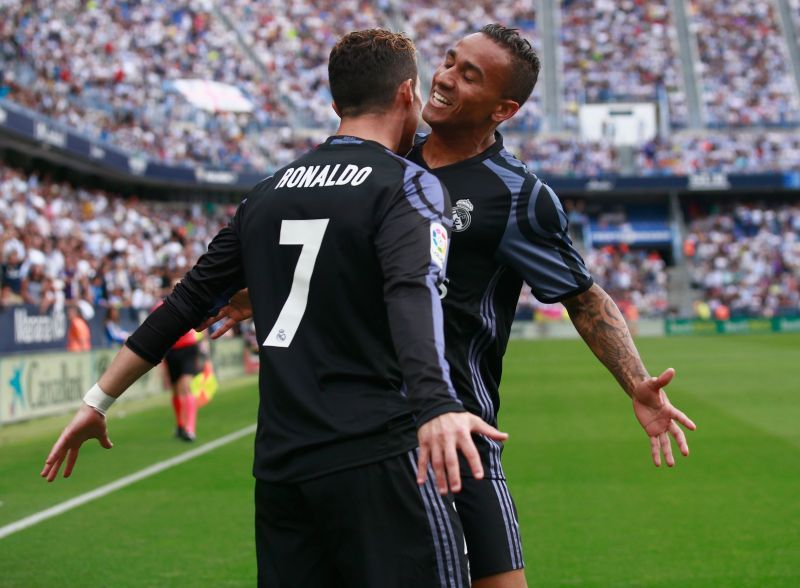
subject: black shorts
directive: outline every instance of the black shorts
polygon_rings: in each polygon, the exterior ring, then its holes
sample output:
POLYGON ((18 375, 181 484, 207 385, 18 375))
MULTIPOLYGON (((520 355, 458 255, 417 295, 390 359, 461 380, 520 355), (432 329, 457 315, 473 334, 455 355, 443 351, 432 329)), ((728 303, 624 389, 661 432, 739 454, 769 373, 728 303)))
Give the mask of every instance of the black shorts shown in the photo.
POLYGON ((259 586, 271 588, 343 588, 348 587, 371 588, 469 588, 470 582, 462 530, 450 497, 440 497, 430 477, 427 484, 421 487, 416 484, 416 452, 412 451, 377 463, 350 468, 302 482, 282 484, 257 480, 255 492, 256 515, 255 520, 259 586))
POLYGON ((507 487, 506 481, 501 479, 487 479, 477 480, 471 477, 462 476, 462 489, 455 497, 456 508, 462 523, 467 545, 471 576, 476 579, 524 568, 518 519, 515 506, 507 487))
POLYGON ((171 383, 175 384, 181 376, 188 375, 194 376, 200 371, 198 366, 199 350, 198 345, 192 345, 176 349, 170 349, 165 355, 165 360, 168 370, 171 383))

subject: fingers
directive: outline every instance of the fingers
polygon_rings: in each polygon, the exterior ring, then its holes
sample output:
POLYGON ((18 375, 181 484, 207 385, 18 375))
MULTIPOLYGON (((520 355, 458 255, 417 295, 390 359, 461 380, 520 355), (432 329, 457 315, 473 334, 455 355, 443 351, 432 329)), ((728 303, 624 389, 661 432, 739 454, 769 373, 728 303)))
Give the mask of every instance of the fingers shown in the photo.
POLYGON ((79 451, 79 447, 74 447, 76 448, 71 448, 68 452, 66 462, 66 466, 64 470, 64 478, 68 478, 71 474, 77 459, 79 451))
POLYGON ((49 457, 48 457, 42 470, 39 476, 47 478, 55 462, 56 461, 51 461, 49 457))
POLYGON ((46 477, 50 481, 49 475, 56 464, 59 463, 59 458, 63 458, 65 451, 62 447, 61 443, 61 439, 59 439, 52 448, 46 459, 43 469, 40 473, 40 477, 46 477))
MULTIPOLYGON (((484 474, 481 457, 470 436, 469 436, 459 444, 459 449, 465 457, 469 465, 471 471, 475 479, 482 479, 484 474)), ((452 488, 453 492, 459 492, 454 488, 452 488)))
POLYGON ((65 458, 65 454, 60 454, 52 465, 50 471, 48 472, 47 479, 48 482, 52 482, 57 476, 63 462, 65 458))
POLYGON ((674 368, 667 368, 661 375, 656 378, 654 378, 654 382, 657 387, 660 388, 666 387, 671 381, 675 374, 674 368))
POLYGON ((106 448, 107 449, 111 449, 113 446, 113 444, 108 436, 107 431, 103 433, 102 437, 98 439, 102 447, 106 448))
POLYGON ((649 437, 651 446, 651 454, 653 462, 656 467, 660 467, 661 463, 661 458, 659 445, 658 438, 654 436, 649 437))
POLYGON ((211 339, 217 339, 227 332, 238 323, 234 320, 229 318, 211 335, 211 339))
POLYGON ((434 446, 431 455, 431 461, 439 494, 447 494, 447 476, 445 468, 445 460, 443 456, 444 452, 440 446, 434 446))
POLYGON ((474 415, 470 415, 474 417, 470 421, 470 428, 471 432, 484 435, 494 440, 500 441, 504 441, 508 439, 508 434, 500 431, 494 427, 486 423, 480 418, 474 415))
POLYGON ((448 443, 445 448, 445 453, 446 479, 438 483, 440 494, 447 494, 448 491, 457 492, 461 490, 460 464, 459 462, 455 443, 448 443))
POLYGON ((214 318, 209 318, 204 321, 198 325, 195 329, 196 331, 201 332, 205 330, 213 324, 215 323, 214 318))
POLYGON ((427 445, 421 445, 419 453, 417 473, 417 483, 420 485, 424 485, 427 480, 428 467, 430 463, 430 454, 427 445))
POLYGON ((678 425, 673 421, 669 424, 669 431, 672 435, 676 441, 681 452, 682 456, 689 456, 689 450, 687 441, 685 435, 678 425))
POLYGON ((688 416, 678 409, 672 406, 671 417, 672 419, 676 420, 689 429, 693 431, 696 430, 696 425, 688 416))
POLYGON ((670 442, 669 437, 665 431, 658 436, 660 444, 661 450, 665 458, 668 467, 673 467, 675 464, 674 456, 673 456, 670 442))

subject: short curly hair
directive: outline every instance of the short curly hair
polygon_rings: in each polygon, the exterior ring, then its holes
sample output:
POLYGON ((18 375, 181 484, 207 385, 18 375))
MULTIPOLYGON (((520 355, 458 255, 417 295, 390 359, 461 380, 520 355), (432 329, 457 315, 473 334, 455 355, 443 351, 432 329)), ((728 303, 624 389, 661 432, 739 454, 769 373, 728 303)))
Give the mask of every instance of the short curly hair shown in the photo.
POLYGON ((402 33, 396 33, 383 29, 369 29, 349 33, 340 39, 331 51, 328 67, 330 88, 333 99, 342 116, 353 116, 384 111, 392 104, 399 85, 407 79, 416 80, 418 73, 416 57, 416 49, 413 42, 402 33))

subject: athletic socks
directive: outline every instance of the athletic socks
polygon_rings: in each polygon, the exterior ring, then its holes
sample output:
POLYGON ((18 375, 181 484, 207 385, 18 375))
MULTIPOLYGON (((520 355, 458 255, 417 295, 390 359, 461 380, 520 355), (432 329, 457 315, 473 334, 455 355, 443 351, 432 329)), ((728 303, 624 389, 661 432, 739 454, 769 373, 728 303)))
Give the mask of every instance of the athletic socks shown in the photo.
POLYGON ((172 398, 172 404, 175 415, 177 428, 179 429, 184 428, 184 421, 182 411, 182 407, 181 396, 173 393, 172 398))
POLYGON ((182 410, 183 414, 183 427, 191 437, 195 437, 197 406, 197 400, 193 394, 189 393, 181 397, 182 410))

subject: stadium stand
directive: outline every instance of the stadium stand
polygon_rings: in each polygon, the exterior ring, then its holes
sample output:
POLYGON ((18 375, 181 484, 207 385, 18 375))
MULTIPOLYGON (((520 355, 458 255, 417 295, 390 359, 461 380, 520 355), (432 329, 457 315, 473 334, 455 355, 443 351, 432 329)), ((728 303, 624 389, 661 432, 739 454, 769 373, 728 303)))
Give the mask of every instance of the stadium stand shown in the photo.
POLYGON ((723 204, 705 212, 697 205, 690 207, 689 213, 692 218, 684 247, 690 265, 693 284, 700 292, 698 314, 720 318, 743 316, 771 317, 782 314, 796 314, 800 306, 800 207, 796 202, 788 204, 723 204))
MULTIPOLYGON (((417 40, 424 72, 431 73, 452 41, 482 23, 497 19, 521 28, 542 54, 558 50, 561 56, 559 108, 563 114, 563 127, 534 138, 529 132, 543 127, 543 106, 540 97, 543 79, 522 111, 504 126, 510 148, 538 172, 570 176, 632 173, 667 175, 709 171, 766 171, 796 167, 798 138, 784 129, 800 122, 800 104, 787 57, 787 35, 782 34, 774 8, 766 0, 691 1, 689 26, 697 47, 697 63, 680 63, 676 27, 669 2, 567 0, 561 4, 558 48, 541 47, 542 28, 558 23, 541 23, 534 2, 515 0, 439 3, 353 0, 316 2, 229 2, 223 12, 204 1, 79 3, 59 0, 46 5, 36 2, 0 2, 0 98, 19 103, 93 137, 168 164, 212 165, 232 170, 254 169, 263 172, 277 168, 322 139, 336 124, 325 79, 327 52, 339 29, 384 26, 409 30, 417 40), (721 132, 665 134, 635 150, 632 165, 624 166, 612 144, 582 140, 577 133, 577 112, 582 104, 620 99, 655 102, 667 108, 670 126, 680 129, 688 122, 682 71, 698 71, 707 123, 721 132), (177 79, 211 80, 235 85, 255 105, 252 114, 204 110, 190 104, 174 85, 177 79), (775 126, 776 132, 732 132, 726 127, 775 126)), ((791 0, 795 31, 800 28, 798 0, 791 0)))
POLYGON ((773 3, 763 0, 736 0, 725 2, 710 0, 692 0, 692 28, 697 38, 705 107, 709 125, 718 127, 766 125, 773 126, 796 125, 800 120, 800 102, 797 95, 797 87, 792 78, 786 41, 779 28, 773 3))
POLYGON ((120 306, 149 310, 174 279, 181 277, 204 251, 209 240, 230 217, 232 206, 213 207, 196 203, 160 203, 127 198, 100 190, 85 189, 0 164, 0 264, 2 271, 0 303, 4 306, 23 303, 38 305, 43 311, 66 302, 84 300, 96 307, 120 306))
POLYGON ((660 90, 666 91, 669 98, 670 117, 674 125, 686 125, 687 113, 684 93, 682 87, 680 63, 673 45, 675 35, 671 33, 672 23, 666 0, 639 2, 632 0, 617 2, 610 0, 567 0, 562 3, 562 23, 561 36, 564 70, 563 76, 565 89, 564 100, 565 123, 568 128, 577 128, 577 105, 587 102, 607 102, 613 100, 655 101, 660 90))
POLYGON ((86 134, 107 140, 129 151, 149 154, 167 163, 192 162, 216 164, 236 169, 248 165, 263 168, 273 165, 267 154, 281 138, 280 134, 256 132, 286 122, 286 112, 276 97, 276 88, 260 81, 256 65, 242 53, 234 35, 200 2, 131 3, 122 1, 78 3, 67 0, 48 2, 5 2, 0 9, 0 62, 2 66, 4 92, 8 98, 73 127, 86 134), (175 91, 174 81, 182 78, 212 80, 233 84, 245 91, 256 106, 253 115, 224 112, 210 113, 192 106, 175 91))
POLYGON ((297 124, 314 129, 333 129, 338 120, 331 106, 331 97, 327 83, 327 67, 328 55, 341 30, 354 30, 377 27, 384 19, 381 13, 383 7, 375 3, 356 0, 310 2, 306 0, 288 3, 276 0, 255 3, 244 0, 236 0, 226 4, 226 14, 268 72, 275 85, 275 92, 288 100, 295 110, 297 124))

